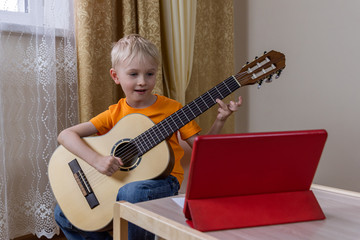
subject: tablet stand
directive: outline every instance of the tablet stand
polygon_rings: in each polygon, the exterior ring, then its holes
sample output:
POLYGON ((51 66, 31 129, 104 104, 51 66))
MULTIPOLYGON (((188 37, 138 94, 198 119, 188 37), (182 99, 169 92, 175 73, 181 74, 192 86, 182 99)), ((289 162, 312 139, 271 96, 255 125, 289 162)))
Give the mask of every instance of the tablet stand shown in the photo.
POLYGON ((191 220, 186 221, 190 226, 201 231, 211 231, 238 228, 277 224, 326 219, 311 189, 306 191, 288 192, 273 193, 230 197, 203 199, 192 199, 187 201, 191 220))

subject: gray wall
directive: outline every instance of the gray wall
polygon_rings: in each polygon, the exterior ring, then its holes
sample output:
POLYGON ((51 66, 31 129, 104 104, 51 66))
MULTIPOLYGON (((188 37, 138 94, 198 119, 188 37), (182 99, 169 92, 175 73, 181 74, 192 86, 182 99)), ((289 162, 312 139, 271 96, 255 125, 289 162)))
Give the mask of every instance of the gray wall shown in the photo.
POLYGON ((236 132, 245 132, 274 131, 313 129, 322 128, 327 130, 329 135, 314 181, 315 183, 355 191, 360 191, 360 96, 360 79, 358 75, 360 67, 360 1, 356 0, 303 0, 299 1, 291 0, 234 0, 235 26, 235 69, 239 70, 247 59, 251 60, 256 56, 272 49, 283 52, 286 56, 286 62, 287 66, 281 77, 270 84, 264 84, 260 90, 253 86, 243 88, 239 92, 244 98, 245 104, 236 116, 236 132))

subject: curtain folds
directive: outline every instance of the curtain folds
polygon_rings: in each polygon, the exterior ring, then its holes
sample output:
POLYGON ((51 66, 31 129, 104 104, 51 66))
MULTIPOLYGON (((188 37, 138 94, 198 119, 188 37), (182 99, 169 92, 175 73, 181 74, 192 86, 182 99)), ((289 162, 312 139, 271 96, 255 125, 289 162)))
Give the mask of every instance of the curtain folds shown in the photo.
POLYGON ((161 23, 163 26, 162 37, 163 43, 163 60, 165 85, 169 97, 177 100, 185 105, 186 101, 185 96, 186 89, 190 81, 193 62, 193 58, 195 34, 196 10, 197 0, 185 0, 181 1, 175 0, 161 0, 161 23))
POLYGON ((121 90, 113 82, 109 74, 109 71, 111 67, 110 54, 112 43, 121 35, 117 32, 118 24, 116 20, 117 8, 116 1, 107 0, 97 1, 75 0, 76 30, 77 51, 78 61, 78 74, 80 117, 81 122, 87 121, 92 117, 105 110, 107 106, 113 104, 115 100, 122 96, 121 90))
MULTIPOLYGON (((196 24, 195 29, 196 30, 194 47, 193 66, 191 76, 191 80, 186 91, 186 101, 189 102, 207 91, 218 83, 224 80, 234 74, 233 33, 233 0, 224 0, 220 1, 214 0, 197 0, 196 24)), ((203 129, 202 134, 204 134, 209 130, 217 115, 217 106, 214 106, 206 112, 196 119, 203 129)), ((234 113, 228 119, 223 129, 224 133, 234 133, 234 113)), ((223 100, 226 102, 235 98, 235 93, 223 100)))
POLYGON ((49 0, 40 5, 36 10, 36 18, 24 25, 15 24, 9 19, 2 17, 0 27, 0 167, 0 239, 10 239, 31 233, 50 238, 59 231, 53 217, 53 210, 55 202, 49 183, 47 173, 47 165, 52 153, 57 146, 57 135, 59 131, 78 122, 77 81, 77 75, 74 24, 73 20, 73 4, 71 0, 62 1, 60 8, 55 0, 49 0))
MULTIPOLYGON (((110 76, 109 71, 111 67, 111 59, 110 55, 112 44, 125 35, 133 33, 138 33, 152 41, 161 50, 160 27, 160 7, 159 0, 149 0, 145 1, 139 0, 124 0, 120 1, 110 0, 95 1, 81 0, 76 0, 76 19, 78 54, 79 86, 80 116, 81 122, 85 122, 108 108, 108 106, 117 102, 120 98, 124 96, 120 87, 114 84, 110 76)), ((158 80, 154 90, 156 93, 163 94, 161 65, 159 67, 158 80)))

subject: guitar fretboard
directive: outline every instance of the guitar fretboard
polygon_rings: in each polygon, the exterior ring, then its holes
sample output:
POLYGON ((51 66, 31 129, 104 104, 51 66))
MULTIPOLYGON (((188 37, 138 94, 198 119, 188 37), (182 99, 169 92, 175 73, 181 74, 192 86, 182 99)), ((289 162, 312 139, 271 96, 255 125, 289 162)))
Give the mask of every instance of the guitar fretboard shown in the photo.
POLYGON ((182 127, 216 104, 216 99, 223 99, 230 94, 236 90, 241 86, 240 84, 234 76, 232 76, 217 85, 188 104, 160 122, 149 129, 132 140, 131 142, 135 143, 138 149, 139 156, 144 154, 151 149, 166 139, 182 127))

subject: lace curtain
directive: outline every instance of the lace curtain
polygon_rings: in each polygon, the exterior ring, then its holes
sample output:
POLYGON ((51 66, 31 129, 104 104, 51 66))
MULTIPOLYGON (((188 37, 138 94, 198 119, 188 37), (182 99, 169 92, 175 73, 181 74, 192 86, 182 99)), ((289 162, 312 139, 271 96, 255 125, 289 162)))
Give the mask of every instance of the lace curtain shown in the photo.
POLYGON ((30 10, 22 13, 13 13, 2 7, 0 15, 0 151, 0 239, 10 239, 32 233, 50 238, 59 231, 53 217, 53 210, 55 202, 49 183, 47 173, 47 165, 52 153, 57 146, 57 135, 61 130, 78 122, 77 91, 77 74, 73 8, 73 0, 30 1, 30 5, 37 1, 40 5, 31 6, 30 10), (23 16, 31 18, 22 23, 12 21, 16 15, 18 20, 23 16))

